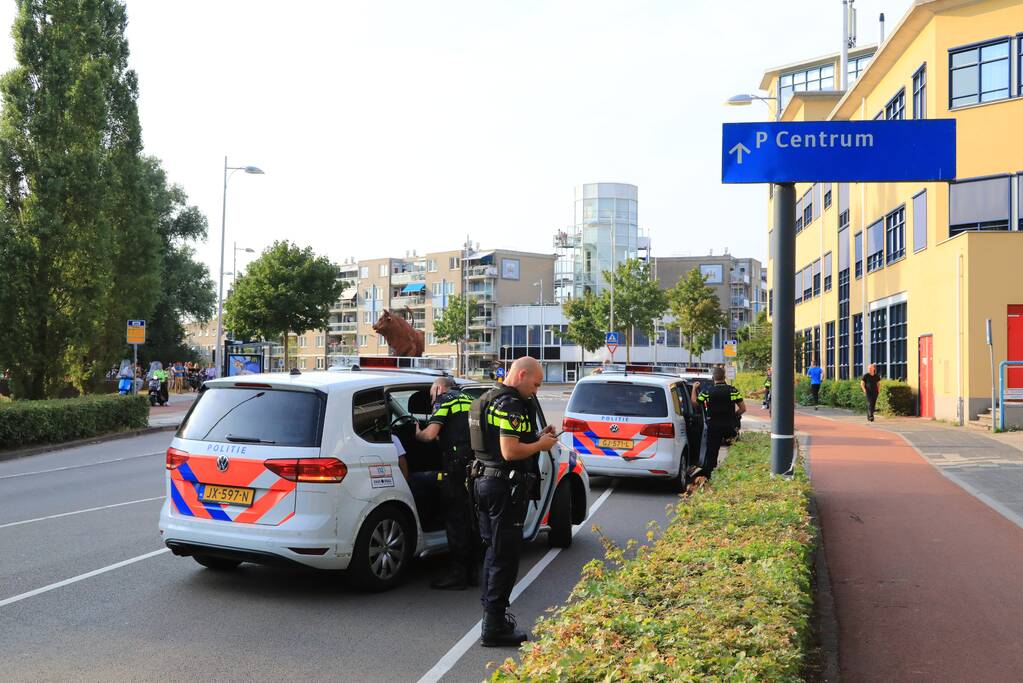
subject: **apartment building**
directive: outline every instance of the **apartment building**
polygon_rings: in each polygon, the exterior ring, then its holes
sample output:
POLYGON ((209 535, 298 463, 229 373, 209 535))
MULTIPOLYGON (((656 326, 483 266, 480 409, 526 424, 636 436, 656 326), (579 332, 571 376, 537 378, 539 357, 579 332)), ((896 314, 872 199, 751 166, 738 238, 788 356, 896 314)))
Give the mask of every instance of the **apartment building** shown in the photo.
POLYGON ((740 258, 726 253, 721 255, 661 257, 653 258, 654 273, 662 289, 670 289, 690 271, 698 268, 707 285, 713 289, 719 298, 721 309, 726 315, 727 324, 715 338, 713 348, 720 349, 724 340, 734 339, 738 330, 754 322, 759 312, 766 309, 767 296, 761 262, 754 258, 740 258))
MULTIPOLYGON (((839 68, 839 55, 768 69, 760 86, 781 100, 781 121, 953 118, 957 121, 957 179, 954 183, 842 184, 801 184, 797 186, 795 322, 804 342, 797 369, 819 360, 828 378, 856 378, 873 362, 884 378, 905 380, 917 390, 919 415, 959 421, 970 420, 991 407, 992 375, 984 324, 991 320, 994 361, 1023 359, 1023 287, 1012 284, 1023 260, 1023 137, 1018 134, 1023 122, 1023 3, 1018 0, 917 0, 843 92, 832 76, 839 68)), ((1023 369, 1009 372, 1009 390, 1023 397, 1023 369)), ((769 200, 768 220, 774 220, 769 200)))

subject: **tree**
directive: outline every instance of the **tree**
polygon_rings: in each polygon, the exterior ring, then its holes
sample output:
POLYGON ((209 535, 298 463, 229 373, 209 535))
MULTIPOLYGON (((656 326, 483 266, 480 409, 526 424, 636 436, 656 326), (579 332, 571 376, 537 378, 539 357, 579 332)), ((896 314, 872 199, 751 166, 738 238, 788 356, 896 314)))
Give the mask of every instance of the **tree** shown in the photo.
POLYGON ((705 277, 699 270, 694 268, 686 273, 668 293, 669 310, 680 330, 690 354, 690 364, 694 354, 698 356, 709 348, 713 334, 723 326, 725 319, 718 297, 713 288, 706 285, 705 277))
POLYGON ((738 357, 742 362, 745 369, 756 370, 765 370, 771 364, 772 344, 772 325, 767 319, 766 311, 758 314, 756 325, 747 325, 738 331, 738 357))
POLYGON ((0 79, 3 110, 0 119, 0 224, 0 260, 9 271, 3 277, 4 297, 0 320, 10 326, 0 347, 0 366, 11 366, 16 393, 30 399, 56 393, 68 377, 80 387, 92 376, 107 369, 117 331, 116 351, 124 351, 124 318, 148 316, 155 304, 158 243, 149 223, 151 212, 146 193, 141 189, 141 130, 136 107, 137 77, 128 67, 128 46, 124 34, 127 19, 123 4, 116 0, 21 1, 12 31, 18 65, 0 79))
POLYGON ((600 297, 588 291, 580 298, 570 299, 563 304, 562 309, 569 321, 566 329, 561 336, 580 346, 584 354, 587 350, 592 353, 604 345, 606 332, 609 328, 609 314, 610 300, 606 291, 600 297))
POLYGON ((434 332, 438 341, 445 343, 452 343, 456 345, 456 359, 457 367, 461 369, 461 351, 460 342, 468 340, 467 329, 467 308, 470 315, 477 309, 477 301, 473 298, 467 298, 460 295, 455 295, 447 300, 447 305, 444 309, 441 318, 434 321, 434 332))
POLYGON ((283 337, 284 357, 288 359, 289 333, 301 335, 310 330, 326 328, 330 313, 330 305, 340 297, 345 283, 337 278, 338 267, 325 257, 315 255, 310 247, 303 249, 287 241, 278 241, 263 252, 261 256, 250 264, 245 274, 236 280, 232 293, 225 303, 225 323, 241 337, 272 339, 283 337))
POLYGON ((650 264, 636 259, 629 259, 617 265, 614 273, 604 272, 605 278, 614 285, 614 322, 617 329, 625 330, 626 359, 627 363, 631 361, 631 339, 634 332, 638 330, 650 336, 654 336, 656 320, 662 316, 667 308, 667 300, 666 295, 652 275, 650 264))

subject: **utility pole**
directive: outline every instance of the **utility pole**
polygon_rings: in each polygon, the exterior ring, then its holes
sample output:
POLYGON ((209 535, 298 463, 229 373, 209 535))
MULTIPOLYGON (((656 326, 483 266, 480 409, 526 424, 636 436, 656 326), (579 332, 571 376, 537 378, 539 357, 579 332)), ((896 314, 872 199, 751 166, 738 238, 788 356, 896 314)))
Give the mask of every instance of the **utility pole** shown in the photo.
POLYGON ((771 468, 772 474, 781 475, 790 473, 793 465, 794 445, 794 323, 795 301, 794 277, 795 267, 795 187, 793 183, 779 183, 774 185, 774 228, 772 238, 775 242, 775 257, 773 273, 774 313, 772 332, 772 360, 773 376, 772 385, 771 468))

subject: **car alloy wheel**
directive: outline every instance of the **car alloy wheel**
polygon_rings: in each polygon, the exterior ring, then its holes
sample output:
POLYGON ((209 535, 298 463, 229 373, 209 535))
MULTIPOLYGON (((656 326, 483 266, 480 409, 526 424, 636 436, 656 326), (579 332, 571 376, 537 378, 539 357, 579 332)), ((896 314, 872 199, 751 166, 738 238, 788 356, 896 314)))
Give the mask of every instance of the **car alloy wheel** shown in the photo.
POLYGON ((386 518, 379 521, 370 536, 368 557, 371 569, 375 576, 382 580, 389 580, 400 570, 406 554, 406 538, 405 533, 401 525, 397 520, 386 518))

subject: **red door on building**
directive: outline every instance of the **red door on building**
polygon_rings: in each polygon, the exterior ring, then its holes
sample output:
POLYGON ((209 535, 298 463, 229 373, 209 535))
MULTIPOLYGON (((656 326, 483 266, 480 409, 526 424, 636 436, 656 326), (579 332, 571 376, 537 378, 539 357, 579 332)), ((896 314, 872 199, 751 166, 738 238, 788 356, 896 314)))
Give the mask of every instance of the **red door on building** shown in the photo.
MULTIPOLYGON (((1023 361, 1023 305, 1008 305, 1007 326, 1007 361, 1023 361)), ((1007 389, 1023 389, 1023 366, 1011 367, 1007 368, 1007 389)))
POLYGON ((918 343, 919 354, 918 359, 919 393, 919 413, 920 417, 934 418, 933 365, 933 335, 920 336, 918 343))

